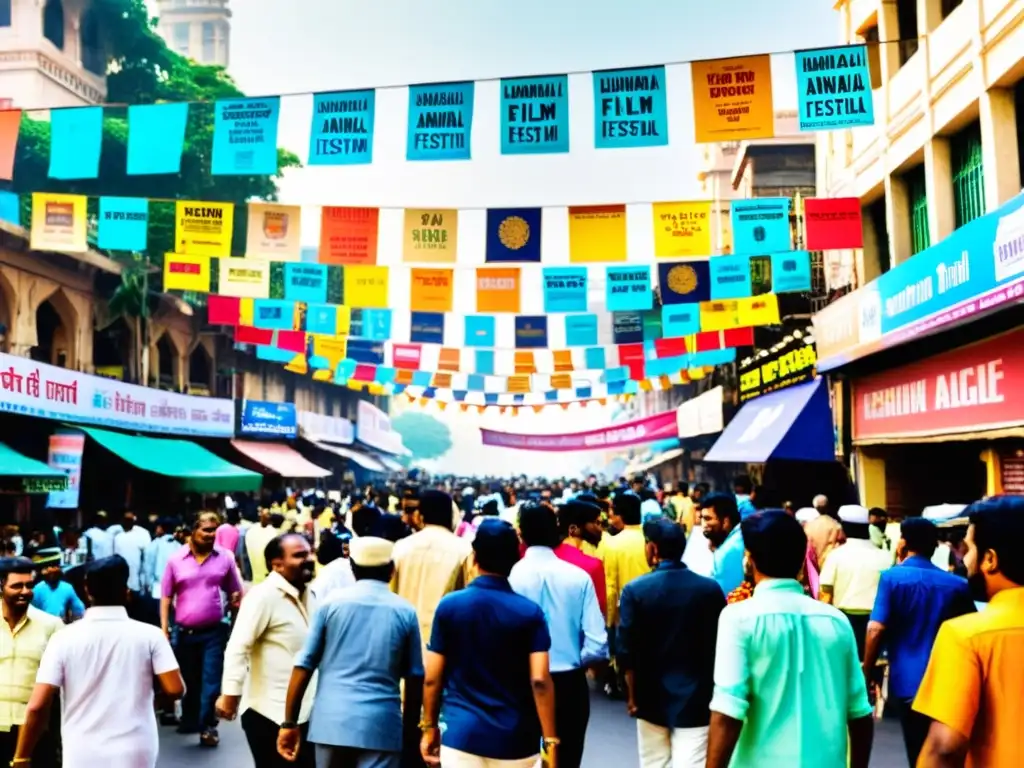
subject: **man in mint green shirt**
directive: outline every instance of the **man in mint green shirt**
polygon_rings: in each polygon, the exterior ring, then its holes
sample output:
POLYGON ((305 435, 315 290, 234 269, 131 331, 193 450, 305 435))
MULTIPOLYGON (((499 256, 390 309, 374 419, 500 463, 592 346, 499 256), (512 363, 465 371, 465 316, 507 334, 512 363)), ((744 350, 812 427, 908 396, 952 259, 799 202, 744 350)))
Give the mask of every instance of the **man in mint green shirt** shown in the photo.
POLYGON ((835 608, 807 597, 797 578, 804 561, 808 542, 798 521, 782 512, 763 512, 742 520, 742 536, 754 576, 755 590, 752 598, 729 606, 721 613, 717 642, 707 768, 754 766, 763 768, 868 768, 873 736, 873 719, 852 629, 846 617, 835 608))

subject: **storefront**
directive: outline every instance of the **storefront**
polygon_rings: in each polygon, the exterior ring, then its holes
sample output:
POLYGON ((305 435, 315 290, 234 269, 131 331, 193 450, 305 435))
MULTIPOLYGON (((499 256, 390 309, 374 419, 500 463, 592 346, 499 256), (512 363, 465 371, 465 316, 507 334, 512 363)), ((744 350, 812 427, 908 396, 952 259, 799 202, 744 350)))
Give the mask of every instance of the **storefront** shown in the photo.
POLYGON ((397 472, 403 467, 399 460, 409 454, 403 443, 400 435, 391 428, 391 422, 388 415, 368 401, 360 400, 358 404, 356 428, 356 448, 367 449, 382 470, 369 470, 364 464, 364 469, 380 473, 397 472))
POLYGON ((290 403, 277 403, 246 400, 240 410, 239 437, 231 441, 231 446, 241 457, 242 463, 270 478, 273 485, 281 486, 289 481, 314 481, 331 476, 332 471, 309 461, 289 444, 297 439, 299 432, 297 411, 295 405, 290 403))
POLYGON ((676 410, 676 421, 680 444, 683 454, 681 458, 681 474, 675 481, 690 484, 704 482, 716 487, 723 487, 728 483, 727 473, 720 465, 704 463, 704 457, 724 428, 725 418, 724 387, 717 386, 681 404, 676 410))
POLYGON ((381 474, 387 472, 385 465, 369 452, 355 448, 355 428, 350 420, 303 411, 298 413, 299 433, 304 454, 317 464, 334 469, 333 476, 329 481, 329 488, 339 491, 342 483, 354 484, 357 480, 356 475, 367 472, 381 474))

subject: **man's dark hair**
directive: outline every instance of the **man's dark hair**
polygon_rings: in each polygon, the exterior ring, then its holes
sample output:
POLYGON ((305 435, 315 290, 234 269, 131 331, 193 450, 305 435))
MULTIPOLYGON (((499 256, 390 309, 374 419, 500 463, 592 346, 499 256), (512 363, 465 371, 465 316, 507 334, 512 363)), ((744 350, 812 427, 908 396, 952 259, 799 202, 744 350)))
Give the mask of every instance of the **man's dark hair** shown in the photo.
POLYGON ((285 533, 270 540, 264 550, 264 555, 265 563, 268 573, 273 570, 272 563, 274 560, 282 558, 284 554, 283 549, 283 545, 286 540, 293 537, 308 541, 302 534, 296 533, 285 533))
POLYGON ((353 575, 357 581, 370 580, 388 583, 391 581, 394 570, 393 562, 378 566, 360 566, 353 562, 351 563, 353 575))
POLYGON ((8 577, 13 574, 26 575, 35 573, 36 567, 32 560, 26 557, 16 556, 14 557, 6 557, 0 558, 0 586, 6 585, 8 577))
POLYGON ((419 512, 425 524, 439 526, 451 530, 453 521, 452 501, 450 496, 442 491, 428 490, 419 494, 419 512))
POLYGON ((493 517, 498 516, 500 512, 497 500, 494 499, 490 499, 481 506, 480 515, 493 517))
POLYGON ((847 539, 870 540, 870 525, 866 523, 854 523, 841 521, 842 529, 847 539))
POLYGON ((932 521, 919 517, 913 517, 903 521, 900 528, 901 537, 905 540, 907 551, 929 558, 934 554, 938 544, 938 528, 932 521))
POLYGON ((96 560, 86 566, 85 577, 85 587, 92 604, 98 606, 122 606, 126 603, 129 573, 129 567, 125 559, 119 555, 115 555, 96 560))
POLYGON ((728 493, 714 493, 702 499, 701 504, 702 509, 713 508, 718 519, 722 521, 731 520, 733 527, 739 525, 741 521, 741 516, 739 512, 735 495, 728 493))
POLYGON ((549 507, 538 504, 530 504, 525 506, 520 510, 519 521, 519 530, 524 543, 529 547, 540 546, 554 548, 560 543, 558 520, 556 513, 549 507))
POLYGON ((501 519, 488 519, 481 522, 472 543, 478 566, 482 571, 507 577, 519 559, 519 539, 511 525, 501 519))
POLYGON ((748 495, 752 492, 754 486, 749 475, 741 474, 736 477, 733 482, 733 486, 736 492, 741 494, 748 495))
POLYGON ((974 539, 979 563, 989 549, 995 551, 998 556, 999 572, 1008 580, 1019 586, 1024 586, 1024 496, 999 496, 971 504, 965 512, 974 528, 974 539))
POLYGON ((695 491, 699 491, 705 496, 709 494, 710 490, 710 485, 705 482, 701 482, 694 485, 693 490, 695 491))
POLYGON ((804 563, 807 550, 807 538, 800 523, 793 517, 783 512, 758 512, 743 520, 741 524, 744 545, 758 571, 765 576, 773 578, 797 578, 804 563))
POLYGON ((639 525, 642 519, 641 510, 641 500, 639 496, 631 491, 615 495, 613 503, 613 507, 616 514, 621 517, 625 525, 639 525))
POLYGON ((595 497, 592 502, 584 501, 582 495, 574 500, 562 506, 558 514, 561 529, 563 536, 568 536, 569 528, 574 525, 581 528, 587 524, 600 520, 601 510, 595 497))
POLYGON ((682 560, 686 545, 686 533, 683 527, 671 521, 664 519, 654 519, 644 525, 643 530, 646 539, 656 546, 659 560, 677 562, 682 560))

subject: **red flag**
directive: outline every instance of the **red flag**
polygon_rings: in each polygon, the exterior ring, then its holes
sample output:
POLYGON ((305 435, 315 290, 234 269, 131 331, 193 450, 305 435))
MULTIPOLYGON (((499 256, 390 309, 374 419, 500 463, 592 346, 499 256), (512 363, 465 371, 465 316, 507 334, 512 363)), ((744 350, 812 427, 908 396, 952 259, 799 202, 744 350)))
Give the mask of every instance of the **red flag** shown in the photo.
POLYGON ((817 198, 806 199, 804 209, 805 214, 806 248, 810 251, 863 248, 862 214, 860 200, 855 198, 817 199, 817 198))

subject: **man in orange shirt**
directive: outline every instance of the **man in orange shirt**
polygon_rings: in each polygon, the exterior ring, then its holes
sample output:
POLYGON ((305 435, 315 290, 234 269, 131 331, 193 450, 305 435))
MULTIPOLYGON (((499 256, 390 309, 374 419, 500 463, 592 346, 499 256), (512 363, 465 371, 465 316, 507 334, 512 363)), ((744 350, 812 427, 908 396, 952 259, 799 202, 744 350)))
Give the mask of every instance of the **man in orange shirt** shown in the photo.
POLYGON ((939 630, 929 662, 913 708, 933 720, 917 768, 941 768, 965 765, 978 768, 1024 765, 1024 743, 1019 732, 1024 719, 1024 655, 1020 652, 1024 639, 1024 496, 1001 496, 977 502, 969 507, 970 526, 965 541, 968 548, 964 561, 972 588, 979 592, 977 599, 989 599, 987 609, 946 621, 939 630))

